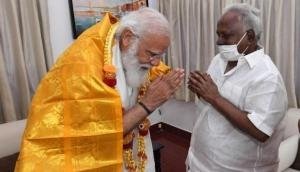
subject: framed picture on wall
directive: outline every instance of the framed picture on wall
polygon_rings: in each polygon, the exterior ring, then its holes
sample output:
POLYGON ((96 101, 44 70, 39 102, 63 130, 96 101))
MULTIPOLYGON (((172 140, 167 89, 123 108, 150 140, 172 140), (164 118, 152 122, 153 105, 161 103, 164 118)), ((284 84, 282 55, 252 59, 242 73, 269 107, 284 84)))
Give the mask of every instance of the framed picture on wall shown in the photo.
POLYGON ((82 32, 102 19, 106 12, 110 12, 111 13, 115 16, 119 18, 128 12, 136 10, 142 7, 148 6, 148 0, 69 0, 70 11, 71 15, 71 20, 73 32, 73 35, 74 39, 78 37, 82 32))

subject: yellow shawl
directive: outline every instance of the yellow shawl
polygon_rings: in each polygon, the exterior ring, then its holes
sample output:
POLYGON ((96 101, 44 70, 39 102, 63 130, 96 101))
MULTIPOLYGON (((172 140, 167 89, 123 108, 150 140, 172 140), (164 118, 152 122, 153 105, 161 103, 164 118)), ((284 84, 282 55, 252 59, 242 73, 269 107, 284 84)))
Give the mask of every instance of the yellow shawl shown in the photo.
MULTIPOLYGON (((56 63, 42 80, 37 89, 30 108, 19 157, 16 166, 15 171, 81 171, 122 172, 122 144, 123 140, 122 113, 122 107, 120 98, 118 92, 114 89, 106 85, 103 81, 103 66, 105 60, 111 60, 111 49, 117 24, 117 19, 107 13, 102 21, 86 31, 61 55, 56 63)), ((151 80, 161 73, 165 73, 169 68, 162 64, 159 67, 153 68, 150 73, 151 80)))

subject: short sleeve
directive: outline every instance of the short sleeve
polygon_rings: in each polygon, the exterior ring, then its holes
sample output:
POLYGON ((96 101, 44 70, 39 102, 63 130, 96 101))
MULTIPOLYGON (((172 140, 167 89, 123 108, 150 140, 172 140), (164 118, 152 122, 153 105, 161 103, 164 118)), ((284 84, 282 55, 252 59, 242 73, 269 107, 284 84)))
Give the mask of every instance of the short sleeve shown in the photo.
POLYGON ((282 80, 280 76, 271 76, 264 80, 257 83, 250 87, 246 96, 245 102, 245 106, 244 110, 248 112, 248 117, 251 122, 261 131, 270 136, 272 135, 275 129, 284 116, 287 108, 287 97, 285 88, 282 80))

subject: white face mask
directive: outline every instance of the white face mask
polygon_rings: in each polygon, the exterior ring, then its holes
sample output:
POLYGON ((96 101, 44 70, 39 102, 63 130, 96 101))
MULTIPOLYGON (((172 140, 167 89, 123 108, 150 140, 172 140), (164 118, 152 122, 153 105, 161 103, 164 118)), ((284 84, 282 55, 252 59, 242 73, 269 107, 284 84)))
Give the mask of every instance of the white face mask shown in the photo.
POLYGON ((248 49, 248 45, 242 53, 239 53, 237 48, 239 44, 243 39, 246 36, 247 32, 246 32, 238 42, 237 44, 229 45, 219 45, 217 46, 220 54, 222 58, 226 61, 237 61, 240 57, 244 56, 244 52, 248 49))

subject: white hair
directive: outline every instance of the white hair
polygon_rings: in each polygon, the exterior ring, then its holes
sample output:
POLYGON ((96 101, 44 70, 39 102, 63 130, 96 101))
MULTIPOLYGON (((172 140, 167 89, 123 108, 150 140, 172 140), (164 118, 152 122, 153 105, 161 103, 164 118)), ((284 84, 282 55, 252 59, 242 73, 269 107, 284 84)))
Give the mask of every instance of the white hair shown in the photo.
POLYGON ((143 37, 149 34, 153 34, 165 36, 170 37, 170 30, 169 23, 165 17, 162 14, 155 10, 150 8, 145 7, 135 11, 129 12, 128 14, 124 15, 121 19, 120 24, 116 32, 116 37, 119 38, 121 34, 125 29, 129 29, 130 30, 136 35, 140 37, 143 37))
POLYGON ((246 27, 247 30, 252 29, 254 30, 257 40, 259 40, 262 32, 262 24, 259 15, 260 15, 260 11, 256 8, 245 3, 239 3, 237 4, 232 4, 224 8, 223 14, 227 13, 228 12, 235 12, 239 14, 242 20, 242 21, 246 27))
POLYGON ((146 74, 150 68, 152 66, 148 64, 140 64, 136 55, 138 50, 138 40, 134 40, 127 51, 125 51, 121 52, 122 62, 123 65, 125 70, 124 72, 127 84, 131 87, 136 88, 140 86, 143 82, 145 80, 146 74))

